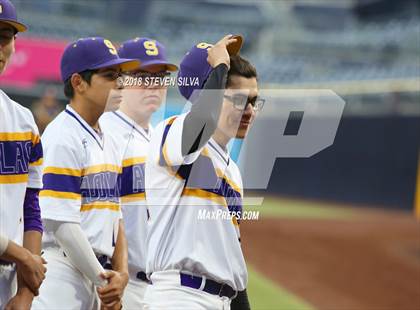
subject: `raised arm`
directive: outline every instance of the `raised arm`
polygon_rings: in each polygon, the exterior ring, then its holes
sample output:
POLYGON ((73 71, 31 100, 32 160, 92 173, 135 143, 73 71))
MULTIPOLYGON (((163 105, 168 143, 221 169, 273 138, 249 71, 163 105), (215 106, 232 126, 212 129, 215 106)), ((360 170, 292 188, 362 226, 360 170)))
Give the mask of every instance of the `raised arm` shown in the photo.
POLYGON ((184 121, 182 136, 182 155, 185 156, 194 152, 206 144, 216 129, 223 101, 223 97, 226 85, 227 77, 230 65, 230 57, 227 48, 228 45, 237 41, 231 35, 227 35, 208 50, 208 56, 207 61, 213 69, 208 78, 199 97, 192 106, 190 111, 185 118, 184 121))

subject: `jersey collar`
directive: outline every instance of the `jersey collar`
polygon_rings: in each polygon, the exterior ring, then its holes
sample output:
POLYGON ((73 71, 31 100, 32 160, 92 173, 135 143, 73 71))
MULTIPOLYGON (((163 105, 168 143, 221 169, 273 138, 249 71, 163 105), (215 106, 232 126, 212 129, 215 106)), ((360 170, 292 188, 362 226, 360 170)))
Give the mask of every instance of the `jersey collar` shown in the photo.
POLYGON ((208 142, 209 146, 215 150, 219 155, 226 163, 228 166, 230 162, 230 156, 228 151, 223 149, 213 138, 210 138, 208 142))
POLYGON ((119 110, 117 111, 112 112, 119 120, 123 122, 128 126, 133 129, 137 132, 148 142, 150 142, 151 134, 151 127, 149 124, 149 130, 146 131, 143 127, 139 126, 135 121, 123 112, 119 110))
POLYGON ((66 113, 76 120, 83 129, 89 133, 91 137, 95 140, 102 150, 104 148, 102 134, 95 131, 70 105, 67 105, 65 111, 66 113))

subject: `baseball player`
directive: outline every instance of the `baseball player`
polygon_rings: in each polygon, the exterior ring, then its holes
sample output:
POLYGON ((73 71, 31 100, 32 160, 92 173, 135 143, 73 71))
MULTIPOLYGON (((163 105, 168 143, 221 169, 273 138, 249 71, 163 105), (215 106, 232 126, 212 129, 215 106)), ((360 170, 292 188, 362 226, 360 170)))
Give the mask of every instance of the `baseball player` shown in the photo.
POLYGON ((152 282, 145 293, 145 301, 151 309, 229 309, 232 299, 241 291, 245 290, 247 282, 247 271, 240 243, 239 225, 240 217, 229 217, 213 220, 199 220, 199 213, 227 212, 240 214, 243 192, 240 171, 228 154, 227 145, 232 138, 244 138, 263 103, 258 97, 257 78, 256 70, 249 62, 237 55, 242 43, 242 37, 227 36, 213 46, 204 42, 194 46, 184 57, 180 65, 178 77, 199 77, 199 86, 179 86, 181 94, 192 102, 191 111, 168 119, 157 126, 151 140, 145 173, 147 202, 150 215, 148 226, 147 248, 148 252, 146 270, 152 282))
MULTIPOLYGON (((38 193, 42 185, 41 179, 42 147, 37 127, 30 111, 9 98, 4 92, 0 89, 0 309, 29 309, 34 295, 38 294, 38 289, 44 277, 46 269, 40 256, 42 230, 43 232, 38 201, 38 193)), ((0 75, 4 72, 14 51, 14 46, 17 33, 25 31, 27 26, 17 21, 16 11, 12 3, 8 0, 0 0, 0 75)))
POLYGON ((126 78, 134 78, 130 81, 137 81, 141 78, 143 82, 130 84, 128 80, 123 91, 123 99, 118 111, 105 113, 100 120, 101 128, 110 135, 121 148, 123 155, 123 166, 120 180, 121 188, 120 192, 122 203, 122 210, 126 235, 128 243, 128 260, 129 282, 124 292, 123 301, 123 309, 143 309, 144 294, 149 282, 146 277, 146 253, 145 249, 147 213, 144 190, 144 167, 153 128, 150 123, 151 116, 160 106, 162 102, 166 97, 167 88, 161 83, 146 85, 146 78, 164 78, 179 68, 167 61, 165 48, 160 42, 147 38, 136 38, 123 43, 118 51, 119 57, 138 59, 141 64, 139 69, 125 73, 126 78))
POLYGON ((66 47, 61 60, 61 76, 64 83, 64 93, 70 99, 70 104, 47 127, 43 135, 44 147, 43 188, 40 194, 40 203, 45 231, 43 242, 45 257, 49 264, 49 271, 41 288, 39 297, 34 299, 33 309, 92 309, 97 303, 96 290, 103 307, 119 307, 124 288, 128 281, 127 258, 127 247, 121 217, 118 188, 116 182, 120 169, 121 159, 117 157, 118 152, 110 139, 102 131, 97 121, 107 107, 118 107, 121 98, 117 82, 121 70, 131 70, 138 67, 139 61, 119 58, 116 49, 110 41, 101 37, 91 37, 77 40, 66 47), (110 260, 113 270, 104 272, 104 267, 110 260))

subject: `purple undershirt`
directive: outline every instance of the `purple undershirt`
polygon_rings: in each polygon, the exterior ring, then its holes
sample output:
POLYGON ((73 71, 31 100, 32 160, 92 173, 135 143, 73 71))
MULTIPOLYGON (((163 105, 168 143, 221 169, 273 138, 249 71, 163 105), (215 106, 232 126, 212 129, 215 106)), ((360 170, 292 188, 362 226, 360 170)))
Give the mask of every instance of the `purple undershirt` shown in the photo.
POLYGON ((40 190, 38 189, 27 188, 24 203, 24 231, 39 231, 42 235, 43 229, 41 218, 41 214, 39 204, 39 199, 38 195, 40 190))

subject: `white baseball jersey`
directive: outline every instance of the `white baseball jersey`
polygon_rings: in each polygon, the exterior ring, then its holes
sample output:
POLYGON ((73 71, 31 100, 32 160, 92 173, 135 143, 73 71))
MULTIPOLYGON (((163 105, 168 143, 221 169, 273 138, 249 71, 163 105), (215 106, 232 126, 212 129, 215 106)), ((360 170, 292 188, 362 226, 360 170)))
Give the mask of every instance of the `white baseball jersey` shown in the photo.
POLYGON ((216 211, 242 211, 242 181, 238 167, 225 151, 212 138, 204 147, 185 157, 181 153, 183 123, 186 113, 163 121, 157 126, 152 138, 146 163, 146 197, 150 215, 147 242, 148 256, 147 261, 147 273, 169 270, 180 270, 203 276, 229 285, 236 290, 244 290, 247 283, 247 271, 240 243, 239 223, 236 218, 222 218, 212 219, 216 211))
POLYGON ((23 216, 23 209, 25 194, 27 188, 42 188, 41 169, 43 154, 38 130, 30 111, 9 98, 4 92, 0 90, 0 233, 6 236, 17 244, 22 245, 24 229, 23 216))
POLYGON ((148 151, 151 134, 151 126, 147 132, 133 120, 121 111, 105 113, 101 118, 100 123, 101 127, 114 141, 118 145, 121 152, 122 164, 122 172, 120 176, 120 190, 122 211, 126 236, 128 244, 128 261, 130 274, 135 274, 140 271, 145 272, 145 261, 146 257, 145 248, 146 234, 147 232, 146 227, 148 216, 145 197, 144 173, 146 157, 148 151))
MULTIPOLYGON (((119 156, 116 148, 104 133, 98 133, 71 107, 67 106, 47 127, 42 137, 44 143, 43 188, 40 194, 40 205, 43 219, 47 219, 59 221, 80 223, 82 229, 86 235, 96 254, 102 254, 112 257, 117 237, 119 220, 121 216, 117 179, 121 169, 119 156)), ((45 241, 52 236, 46 236, 45 241)))

